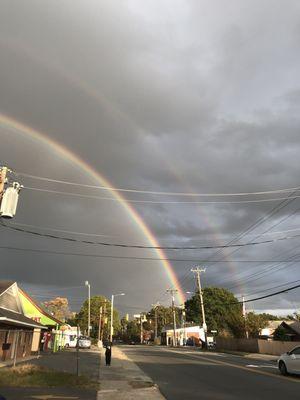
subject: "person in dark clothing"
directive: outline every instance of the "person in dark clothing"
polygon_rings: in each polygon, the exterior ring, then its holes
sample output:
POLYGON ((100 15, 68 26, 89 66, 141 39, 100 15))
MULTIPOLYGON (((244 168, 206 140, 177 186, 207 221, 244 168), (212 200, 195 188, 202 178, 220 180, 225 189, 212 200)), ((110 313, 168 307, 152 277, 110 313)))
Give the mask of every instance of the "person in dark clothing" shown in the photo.
POLYGON ((105 356, 106 362, 106 366, 110 366, 111 362, 111 347, 109 346, 106 347, 105 356))

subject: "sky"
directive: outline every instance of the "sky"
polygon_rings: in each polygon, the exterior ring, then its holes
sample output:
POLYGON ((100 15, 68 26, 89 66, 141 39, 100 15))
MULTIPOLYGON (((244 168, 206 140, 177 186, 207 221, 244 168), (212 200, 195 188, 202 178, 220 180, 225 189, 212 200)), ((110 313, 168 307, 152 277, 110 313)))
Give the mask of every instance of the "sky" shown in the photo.
MULTIPOLYGON (((26 175, 89 185, 104 186, 92 174, 44 141, 35 139, 27 133, 32 130, 66 148, 96 171, 113 187, 146 191, 181 193, 241 193, 273 191, 299 187, 300 113, 300 3, 296 0, 227 0, 184 0, 75 1, 0 0, 1 9, 0 20, 0 164, 9 166, 17 175, 10 174, 11 182, 16 179, 23 185, 16 217, 7 223, 27 229, 84 240, 132 245, 153 245, 131 214, 137 213, 162 247, 199 247, 273 240, 269 243, 227 249, 165 250, 184 292, 195 290, 195 280, 190 268, 199 265, 207 270, 201 276, 203 286, 217 285, 231 289, 240 299, 243 294, 247 300, 277 291, 299 283, 299 227, 300 192, 294 191, 265 195, 193 197, 176 195, 121 192, 134 211, 130 212, 109 191, 31 178, 26 175), (247 200, 265 200, 260 202, 224 203, 247 200), (190 203, 199 201, 224 201, 221 203, 190 203), (289 200, 264 201, 292 196, 289 200), (293 239, 274 241, 289 236, 293 239), (69 192, 76 195, 51 192, 69 192)), ((111 247, 36 236, 2 227, 0 231, 1 255, 1 279, 14 279, 40 301, 59 296, 68 297, 72 309, 77 311, 88 293, 83 282, 90 281, 92 295, 127 294, 116 299, 116 307, 131 314, 149 309, 152 303, 170 304, 171 298, 165 291, 174 286, 155 250, 111 247)), ((247 303, 248 310, 271 310, 278 314, 300 310, 300 289, 268 299, 247 303)))

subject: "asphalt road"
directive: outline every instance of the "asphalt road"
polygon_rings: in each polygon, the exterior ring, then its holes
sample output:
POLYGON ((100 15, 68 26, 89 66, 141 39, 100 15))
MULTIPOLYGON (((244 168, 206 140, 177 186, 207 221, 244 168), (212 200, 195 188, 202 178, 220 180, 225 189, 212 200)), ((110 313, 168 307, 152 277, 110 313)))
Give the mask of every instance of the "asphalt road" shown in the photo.
POLYGON ((225 400, 242 399, 262 399, 266 400, 287 399, 296 399, 300 397, 300 377, 294 376, 283 377, 277 370, 276 361, 260 361, 222 353, 202 353, 198 351, 183 349, 170 349, 162 347, 142 346, 125 346, 121 349, 158 385, 162 393, 168 400, 219 399, 225 400))

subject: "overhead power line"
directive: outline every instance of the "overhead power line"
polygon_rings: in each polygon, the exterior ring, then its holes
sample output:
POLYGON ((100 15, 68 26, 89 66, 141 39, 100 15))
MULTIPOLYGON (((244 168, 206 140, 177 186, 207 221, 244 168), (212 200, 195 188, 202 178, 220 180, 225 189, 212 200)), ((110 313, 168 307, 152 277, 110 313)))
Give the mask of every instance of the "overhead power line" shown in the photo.
MULTIPOLYGON (((289 197, 289 199, 282 201, 277 205, 276 205, 269 211, 264 215, 258 219, 244 230, 233 239, 226 243, 226 245, 230 245, 236 241, 241 239, 246 236, 257 228, 263 224, 273 216, 275 215, 281 210, 296 200, 289 197)), ((270 231, 274 227, 288 218, 296 212, 294 211, 278 223, 277 222, 263 232, 264 234, 270 231)), ((221 248, 214 254, 210 258, 214 257, 223 252, 221 248)), ((239 250, 238 248, 231 251, 227 256, 231 255, 237 252, 239 250)), ((255 239, 259 238, 262 234, 261 233, 254 237, 255 239)), ((294 191, 291 195, 293 195, 298 191, 294 191)), ((298 212, 299 208, 295 211, 298 212)))
MULTIPOLYGON (((10 246, 0 245, 0 249, 6 250, 10 250, 28 252, 41 253, 57 255, 70 256, 86 257, 95 258, 122 259, 145 261, 161 261, 184 262, 196 262, 207 263, 211 261, 197 259, 187 259, 169 258, 147 257, 125 256, 112 255, 94 254, 59 251, 43 249, 29 248, 25 248, 14 246, 10 246)), ((236 262, 245 263, 261 263, 274 262, 274 260, 236 260, 236 262)), ((277 262, 293 263, 300 260, 300 259, 291 261, 287 260, 281 260, 277 262)), ((233 261, 220 261, 220 263, 230 263, 233 261)))
MULTIPOLYGON (((290 199, 282 201, 278 204, 271 208, 272 209, 252 223, 246 229, 240 233, 234 238, 225 243, 226 245, 230 245, 243 238, 253 231, 258 227, 263 224, 273 216, 288 205, 295 201, 295 199, 290 199)), ((240 250, 240 247, 235 249, 231 250, 229 254, 223 255, 220 261, 224 260, 224 256, 228 256, 233 254, 240 250)), ((223 249, 220 249, 213 254, 213 255, 208 258, 211 260, 216 256, 223 253, 223 249)), ((268 229, 263 232, 264 234, 271 230, 273 227, 278 225, 278 223, 275 223, 268 229)), ((188 275, 186 273, 186 276, 182 278, 181 285, 186 280, 188 275)), ((284 220, 288 218, 296 212, 291 212, 284 220)), ((256 234, 255 239, 263 235, 259 233, 258 237, 256 234)), ((298 192, 296 189, 290 196, 298 192)), ((214 264, 210 265, 211 268, 214 264)), ((281 220, 280 223, 284 221, 281 220)))
POLYGON ((126 192, 146 194, 157 195, 175 196, 198 197, 214 197, 237 196, 262 195, 274 194, 279 193, 286 193, 291 192, 296 190, 300 190, 300 186, 298 187, 280 189, 267 191, 247 192, 223 193, 200 193, 178 192, 155 191, 125 188, 120 188, 103 186, 95 185, 84 184, 62 180, 52 179, 53 178, 42 177, 24 173, 18 172, 14 172, 17 176, 21 176, 42 181, 81 187, 96 189, 118 192, 126 192))
POLYGON ((299 280, 295 280, 291 281, 278 285, 268 288, 263 289, 258 291, 252 292, 247 294, 246 296, 248 296, 260 293, 264 293, 264 292, 279 288, 280 287, 286 286, 287 285, 294 284, 298 282, 300 282, 300 278, 299 280))
POLYGON ((68 237, 58 236, 53 234, 41 233, 36 231, 24 229, 9 225, 6 225, 1 219, 0 221, 2 226, 9 229, 20 232, 48 238, 61 240, 70 242, 86 244, 98 245, 110 247, 128 248, 143 249, 153 249, 176 250, 202 250, 212 249, 237 248, 256 245, 273 243, 279 241, 289 240, 299 238, 300 234, 292 236, 287 236, 279 238, 274 239, 270 239, 256 242, 255 241, 251 242, 225 245, 217 245, 211 246, 207 245, 199 246, 151 246, 130 244, 118 243, 103 242, 99 242, 87 240, 82 240, 74 238, 68 237))
POLYGON ((180 204, 239 204, 273 202, 282 200, 299 198, 300 196, 296 195, 292 197, 281 197, 277 198, 257 199, 248 200, 226 201, 170 201, 148 200, 141 200, 121 199, 110 197, 103 197, 70 192, 60 191, 48 189, 38 188, 26 186, 23 186, 23 189, 63 195, 84 198, 117 202, 117 203, 124 202, 128 203, 155 204, 175 204, 173 205, 180 204))
MULTIPOLYGON (((113 235, 104 234, 90 233, 74 231, 67 230, 54 228, 48 227, 43 227, 30 224, 20 223, 16 223, 10 222, 10 225, 17 226, 22 226, 39 229, 56 232, 66 233, 83 236, 102 237, 111 237, 109 238, 116 237, 113 235)), ((295 231, 298 230, 300 230, 300 227, 299 229, 295 229, 295 231)), ((281 233, 287 233, 288 231, 284 232, 281 233)), ((277 233, 279 232, 274 232, 277 233)))
POLYGON ((292 286, 282 290, 274 292, 270 294, 269 294, 254 298, 240 301, 238 300, 234 302, 223 302, 219 304, 226 305, 234 305, 252 302, 258 301, 263 299, 270 298, 276 296, 280 294, 286 293, 290 291, 298 289, 300 287, 300 283, 296 285, 292 286))
MULTIPOLYGON (((10 225, 15 226, 19 226, 33 228, 41 230, 50 231, 56 232, 67 233, 74 235, 84 236, 97 237, 116 237, 116 235, 102 234, 73 231, 62 229, 35 225, 31 224, 16 222, 10 222, 10 225)), ((262 233, 261 232, 260 236, 265 236, 276 235, 300 231, 300 227, 295 227, 297 228, 286 230, 270 232, 262 233)), ((218 239, 220 239, 221 240, 223 236, 227 238, 233 235, 227 234, 223 234, 225 235, 218 235, 218 239)), ((244 236, 249 236, 257 236, 257 234, 249 234, 244 236)))
MULTIPOLYGON (((253 299, 249 299, 244 301, 246 303, 251 302, 252 302, 268 298, 273 297, 277 295, 285 293, 296 289, 300 287, 300 284, 293 286, 276 292, 266 295, 258 297, 253 299)), ((242 305, 243 301, 239 301, 240 305, 241 303, 242 305)))
POLYGON ((260 270, 246 275, 244 270, 241 274, 237 274, 233 277, 238 281, 233 286, 231 280, 222 281, 217 283, 226 286, 230 283, 230 287, 226 287, 230 290, 245 284, 250 282, 249 281, 253 282, 263 278, 267 275, 272 274, 281 270, 285 268, 290 268, 298 261, 297 259, 300 255, 299 253, 293 254, 287 257, 285 256, 292 252, 300 246, 298 245, 283 253, 282 256, 284 256, 284 260, 280 261, 276 261, 275 258, 271 264, 272 265, 268 265, 263 268, 259 265, 260 270), (283 262, 285 264, 282 266, 283 262))

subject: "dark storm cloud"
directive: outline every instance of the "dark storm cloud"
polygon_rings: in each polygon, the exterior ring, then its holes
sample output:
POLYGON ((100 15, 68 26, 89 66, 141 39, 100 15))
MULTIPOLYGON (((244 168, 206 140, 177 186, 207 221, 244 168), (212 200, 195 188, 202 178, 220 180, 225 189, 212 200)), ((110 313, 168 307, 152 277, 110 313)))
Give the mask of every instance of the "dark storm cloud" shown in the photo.
MULTIPOLYGON (((10 0, 1 2, 1 66, 0 71, 1 111, 47 134, 72 150, 111 180, 116 186, 179 192, 237 192, 262 191, 299 185, 299 63, 299 3, 295 1, 229 1, 224 8, 224 1, 181 1, 121 2, 76 1, 47 2, 29 1, 22 4, 10 0)), ((161 297, 169 284, 159 262, 144 262, 14 253, 6 251, 3 255, 3 277, 16 279, 34 287, 75 286, 86 279, 93 281, 95 290, 107 295, 118 290, 129 292, 126 304, 139 304, 143 307, 161 297), (141 290, 132 290, 132 283, 141 290)), ((188 205, 144 204, 134 205, 162 244, 196 245, 200 243, 225 243, 271 210, 278 202, 255 204, 216 205, 188 205)), ((42 226, 109 235, 114 242, 146 243, 145 238, 121 207, 110 201, 88 200, 23 190, 17 221, 42 226)), ((240 259, 277 259, 298 242, 294 240, 237 251, 188 251, 167 252, 170 257, 197 259, 221 259, 227 252, 227 259, 233 259, 234 268, 226 263, 208 267, 206 283, 240 284, 234 288, 236 294, 249 293, 299 278, 299 269, 288 265, 272 275, 266 273, 258 280, 245 279, 265 266, 234 262, 240 259)), ((17 170, 54 178, 80 182, 87 182, 84 173, 43 146, 1 126, 1 161, 8 163, 17 170)), ((53 240, 48 241, 1 230, 1 242, 26 247, 123 255, 156 256, 154 252, 108 250, 92 246, 74 246, 53 240)), ((298 199, 263 222, 244 242, 276 225, 275 232, 299 227, 299 218, 296 212, 279 225, 281 220, 297 210, 298 199)), ((299 291, 267 302, 260 302, 258 307, 294 308, 299 300, 299 291)), ((109 193, 65 187, 23 179, 26 185, 105 196, 109 193)), ((190 264, 177 262, 173 263, 186 288, 193 288, 192 279, 186 279, 190 264)), ((181 197, 131 195, 130 199, 172 200, 181 201, 181 197)), ((79 301, 72 295, 74 307, 79 301)))

